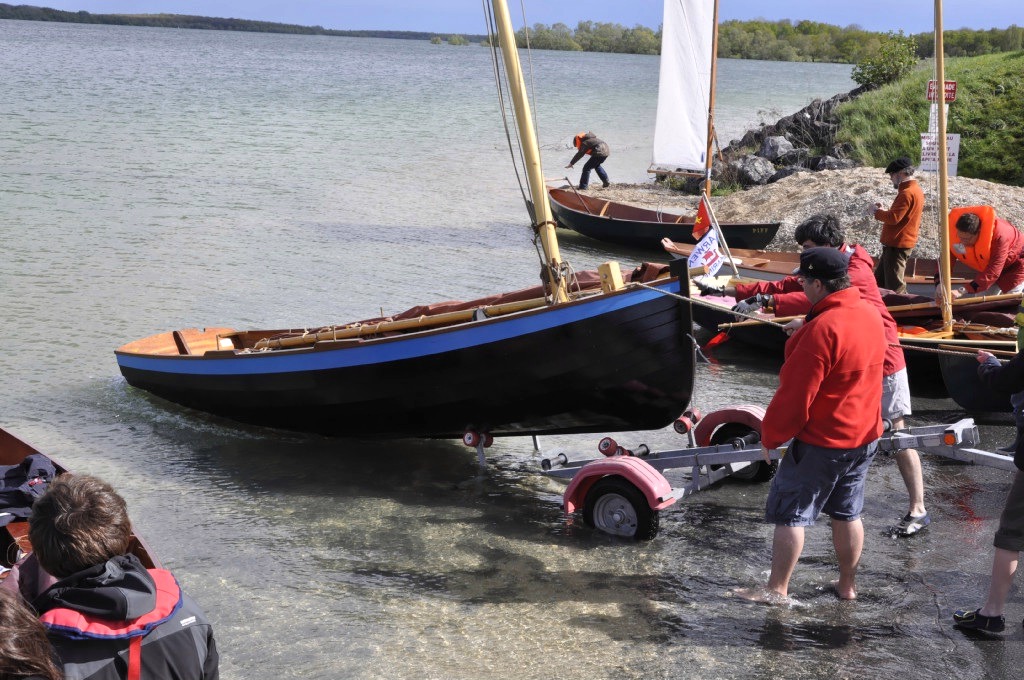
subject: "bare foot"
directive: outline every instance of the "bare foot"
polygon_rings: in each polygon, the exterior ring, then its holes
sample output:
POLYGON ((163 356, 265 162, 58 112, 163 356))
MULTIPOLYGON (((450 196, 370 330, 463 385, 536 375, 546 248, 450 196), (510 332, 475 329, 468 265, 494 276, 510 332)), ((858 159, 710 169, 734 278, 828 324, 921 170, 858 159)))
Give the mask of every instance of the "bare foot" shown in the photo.
POLYGON ((776 605, 793 605, 797 602, 789 597, 763 587, 761 588, 739 588, 732 590, 732 594, 750 601, 776 605))
POLYGON ((832 585, 838 598, 844 600, 853 600, 857 599, 856 587, 841 587, 839 581, 834 581, 832 585))

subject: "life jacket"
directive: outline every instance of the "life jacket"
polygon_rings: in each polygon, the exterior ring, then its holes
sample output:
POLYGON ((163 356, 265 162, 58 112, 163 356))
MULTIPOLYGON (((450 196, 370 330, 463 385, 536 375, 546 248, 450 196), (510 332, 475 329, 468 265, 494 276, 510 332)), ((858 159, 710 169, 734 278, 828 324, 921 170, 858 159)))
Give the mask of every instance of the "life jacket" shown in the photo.
POLYGON ((149 568, 148 572, 154 580, 157 594, 155 606, 151 611, 131 621, 113 621, 89 614, 85 614, 69 608, 55 608, 47 611, 39 617, 48 631, 73 640, 89 640, 93 639, 108 640, 125 639, 129 640, 128 680, 139 680, 141 675, 141 649, 143 637, 156 627, 173 617, 183 604, 182 592, 174 576, 169 571, 149 568))
POLYGON ((986 270, 990 262, 992 243, 995 231, 996 216, 993 206, 971 206, 952 209, 949 214, 948 223, 950 250, 953 257, 976 271, 982 272, 986 270), (981 222, 977 240, 973 246, 965 246, 960 240, 955 226, 958 219, 966 213, 974 213, 979 217, 981 222))

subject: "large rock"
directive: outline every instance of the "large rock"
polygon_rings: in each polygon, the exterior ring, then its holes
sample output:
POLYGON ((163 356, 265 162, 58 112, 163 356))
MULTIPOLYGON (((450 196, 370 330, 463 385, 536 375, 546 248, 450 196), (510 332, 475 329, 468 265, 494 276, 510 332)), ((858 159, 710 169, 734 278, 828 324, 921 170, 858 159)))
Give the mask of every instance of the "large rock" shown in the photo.
POLYGON ((760 185, 766 184, 775 172, 775 168, 773 164, 767 160, 758 156, 750 155, 728 163, 737 172, 737 178, 741 184, 745 186, 760 185))
POLYGON ((757 155, 773 163, 778 162, 784 155, 793 151, 794 147, 792 143, 782 135, 776 135, 765 138, 757 155))

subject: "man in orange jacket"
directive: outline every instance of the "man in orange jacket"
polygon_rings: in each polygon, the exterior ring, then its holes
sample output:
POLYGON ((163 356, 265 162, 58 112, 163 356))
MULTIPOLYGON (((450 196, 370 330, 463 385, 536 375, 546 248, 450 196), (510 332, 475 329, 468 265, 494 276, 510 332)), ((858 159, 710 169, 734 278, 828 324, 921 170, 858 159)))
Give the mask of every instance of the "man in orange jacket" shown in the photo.
POLYGON ((907 291, 904 274, 907 261, 918 239, 923 209, 925 201, 923 190, 917 181, 910 176, 915 172, 911 160, 906 157, 899 157, 889 164, 885 170, 898 193, 889 210, 884 210, 881 203, 875 203, 871 212, 872 216, 882 223, 880 239, 883 249, 874 273, 878 286, 903 294, 907 291))

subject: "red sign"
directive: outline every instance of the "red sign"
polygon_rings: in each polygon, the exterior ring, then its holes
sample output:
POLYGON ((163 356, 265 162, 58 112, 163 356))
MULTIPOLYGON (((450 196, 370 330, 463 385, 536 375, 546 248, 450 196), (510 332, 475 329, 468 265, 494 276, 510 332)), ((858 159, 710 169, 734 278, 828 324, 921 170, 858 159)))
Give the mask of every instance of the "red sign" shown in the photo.
MULTIPOLYGON (((957 81, 945 81, 944 88, 944 102, 949 103, 954 102, 956 97, 957 81)), ((936 96, 935 92, 937 81, 929 79, 927 89, 927 101, 936 101, 936 96)))

